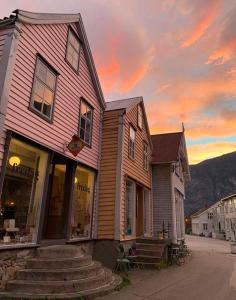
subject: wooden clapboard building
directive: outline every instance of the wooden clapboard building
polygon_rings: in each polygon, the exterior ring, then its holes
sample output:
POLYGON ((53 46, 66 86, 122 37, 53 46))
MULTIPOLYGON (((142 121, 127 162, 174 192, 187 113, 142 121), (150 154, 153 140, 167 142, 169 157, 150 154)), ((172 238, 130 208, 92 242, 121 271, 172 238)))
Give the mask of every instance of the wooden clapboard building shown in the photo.
POLYGON ((177 240, 183 240, 185 234, 184 211, 185 187, 186 181, 190 180, 190 176, 187 152, 185 141, 184 130, 182 132, 172 133, 152 135, 153 150, 152 161, 152 176, 153 210, 153 236, 157 237, 161 234, 163 238, 168 238, 172 240, 172 242, 177 242, 177 240))
POLYGON ((133 241, 138 237, 151 236, 152 232, 152 216, 151 193, 151 170, 150 166, 152 145, 144 105, 142 97, 138 97, 111 102, 107 102, 107 107, 104 114, 103 125, 101 166, 99 196, 98 219, 98 240, 96 246, 96 255, 104 255, 108 260, 107 250, 114 251, 114 247, 119 242, 133 241))

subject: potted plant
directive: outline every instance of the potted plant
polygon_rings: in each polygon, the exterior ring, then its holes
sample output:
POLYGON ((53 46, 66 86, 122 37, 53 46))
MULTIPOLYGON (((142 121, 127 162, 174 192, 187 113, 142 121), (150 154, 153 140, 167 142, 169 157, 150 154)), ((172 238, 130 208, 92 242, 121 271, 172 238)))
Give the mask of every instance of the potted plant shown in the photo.
POLYGON ((231 232, 232 231, 233 233, 233 235, 234 239, 232 244, 231 242, 231 252, 232 254, 236 254, 236 220, 234 219, 230 219, 231 232))

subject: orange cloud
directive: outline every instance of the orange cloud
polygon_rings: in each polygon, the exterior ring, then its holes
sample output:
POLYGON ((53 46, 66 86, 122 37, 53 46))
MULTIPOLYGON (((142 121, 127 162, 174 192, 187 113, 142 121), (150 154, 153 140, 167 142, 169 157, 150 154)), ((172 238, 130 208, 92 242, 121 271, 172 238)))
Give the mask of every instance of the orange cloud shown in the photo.
POLYGON ((188 38, 182 43, 181 48, 185 48, 190 46, 193 44, 202 37, 211 24, 214 22, 218 15, 221 1, 219 0, 208 1, 209 5, 210 6, 206 7, 204 15, 195 26, 189 38, 188 38))
POLYGON ((228 61, 234 56, 235 56, 236 46, 236 39, 232 39, 234 40, 229 41, 219 49, 213 52, 209 57, 207 62, 205 63, 208 64, 214 63, 217 64, 223 64, 228 61))
POLYGON ((189 146, 187 150, 188 152, 188 156, 190 164, 196 164, 202 161, 203 160, 223 155, 223 154, 232 152, 236 151, 236 142, 216 142, 214 143, 210 143, 201 145, 197 145, 189 146))

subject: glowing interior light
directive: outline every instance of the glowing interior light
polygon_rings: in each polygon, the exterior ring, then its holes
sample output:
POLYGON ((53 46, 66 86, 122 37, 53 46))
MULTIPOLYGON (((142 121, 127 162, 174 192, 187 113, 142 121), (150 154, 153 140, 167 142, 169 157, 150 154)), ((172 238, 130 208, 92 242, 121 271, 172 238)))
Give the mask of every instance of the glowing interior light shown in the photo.
POLYGON ((13 165, 18 166, 21 162, 21 161, 19 157, 17 156, 13 156, 9 158, 9 163, 11 166, 15 166, 13 165))
POLYGON ((77 181, 78 183, 78 178, 76 176, 74 181, 76 185, 77 181))

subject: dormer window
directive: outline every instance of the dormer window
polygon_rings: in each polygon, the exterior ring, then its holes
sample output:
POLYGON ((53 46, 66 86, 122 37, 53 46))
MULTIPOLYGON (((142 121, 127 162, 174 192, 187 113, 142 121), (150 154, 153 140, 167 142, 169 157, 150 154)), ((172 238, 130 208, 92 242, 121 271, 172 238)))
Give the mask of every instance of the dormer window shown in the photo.
POLYGON ((139 103, 138 108, 138 126, 141 130, 143 127, 143 114, 141 105, 139 103))
POLYGON ((75 71, 78 72, 79 64, 80 47, 80 43, 78 38, 71 28, 69 28, 68 35, 67 47, 66 52, 66 60, 75 71))

